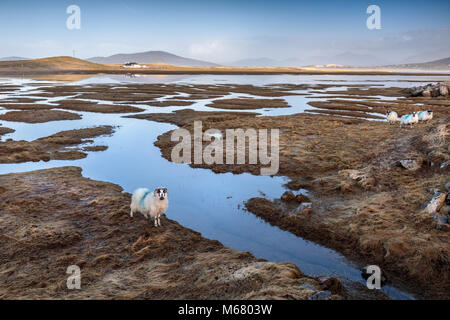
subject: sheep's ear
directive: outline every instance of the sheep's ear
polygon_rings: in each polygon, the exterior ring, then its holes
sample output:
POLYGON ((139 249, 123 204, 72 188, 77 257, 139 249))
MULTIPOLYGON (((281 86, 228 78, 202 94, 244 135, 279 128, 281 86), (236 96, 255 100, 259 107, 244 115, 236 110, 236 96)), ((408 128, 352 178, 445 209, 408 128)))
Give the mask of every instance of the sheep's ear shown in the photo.
POLYGON ((167 188, 163 188, 163 192, 167 194, 168 194, 168 189, 167 188))
POLYGON ((154 195, 157 195, 159 190, 159 188, 156 188, 154 191, 154 195))

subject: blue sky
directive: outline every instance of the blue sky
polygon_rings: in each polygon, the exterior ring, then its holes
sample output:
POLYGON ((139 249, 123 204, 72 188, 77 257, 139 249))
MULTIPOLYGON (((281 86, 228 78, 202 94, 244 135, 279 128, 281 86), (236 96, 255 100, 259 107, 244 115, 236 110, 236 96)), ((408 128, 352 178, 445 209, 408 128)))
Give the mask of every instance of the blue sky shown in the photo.
POLYGON ((82 58, 126 52, 135 52, 151 50, 164 50, 180 55, 222 63, 246 58, 267 57, 280 60, 293 58, 306 59, 313 57, 331 57, 347 52, 363 55, 373 55, 382 60, 396 63, 410 60, 426 58, 435 59, 450 56, 450 1, 282 1, 231 0, 151 1, 83 1, 48 1, 0 0, 0 56, 23 56, 33 58, 60 55, 71 55, 74 49, 76 56, 82 58), (369 30, 366 26, 366 8, 373 3, 381 8, 381 30, 369 30), (66 29, 66 8, 73 3, 81 8, 81 30, 66 29))

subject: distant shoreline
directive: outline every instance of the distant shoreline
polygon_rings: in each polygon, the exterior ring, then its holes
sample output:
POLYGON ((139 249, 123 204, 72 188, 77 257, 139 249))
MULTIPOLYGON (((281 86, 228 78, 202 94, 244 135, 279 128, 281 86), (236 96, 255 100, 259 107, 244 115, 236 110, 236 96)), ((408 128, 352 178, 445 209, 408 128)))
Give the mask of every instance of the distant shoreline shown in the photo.
POLYGON ((182 68, 178 70, 136 70, 132 72, 129 70, 45 70, 0 71, 0 76, 13 76, 52 75, 79 74, 83 75, 90 74, 120 74, 124 75, 128 74, 145 75, 179 75, 183 74, 192 75, 262 75, 281 75, 285 74, 298 75, 390 75, 413 76, 450 76, 450 72, 422 72, 386 71, 364 70, 306 70, 244 70, 240 69, 232 70, 211 70, 207 68, 196 70, 182 68))

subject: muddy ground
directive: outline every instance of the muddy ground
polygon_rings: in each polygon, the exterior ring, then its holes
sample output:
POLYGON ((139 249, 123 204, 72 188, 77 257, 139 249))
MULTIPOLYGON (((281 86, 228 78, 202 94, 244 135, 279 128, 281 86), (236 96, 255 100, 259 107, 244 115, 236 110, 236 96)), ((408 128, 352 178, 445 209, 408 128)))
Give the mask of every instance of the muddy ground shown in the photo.
POLYGON ((25 110, 23 111, 10 111, 0 116, 0 120, 11 121, 15 122, 36 123, 40 123, 52 121, 69 120, 77 120, 81 119, 81 116, 77 114, 59 110, 25 110))
POLYGON ((205 239, 198 233, 186 228, 167 218, 162 218, 162 227, 156 228, 140 214, 130 219, 129 212, 130 194, 123 192, 119 186, 82 177, 80 167, 63 167, 27 173, 0 175, 0 253, 0 299, 307 299, 322 291, 328 291, 333 299, 340 299, 345 296, 337 280, 329 279, 320 280, 306 276, 292 263, 273 263, 255 258, 249 253, 226 248, 217 241, 205 239), (81 270, 81 290, 67 290, 67 267, 77 265, 81 270))
POLYGON ((284 99, 251 99, 237 98, 235 99, 220 99, 214 100, 212 103, 205 105, 210 107, 222 109, 234 109, 243 110, 250 109, 273 108, 281 108, 290 107, 284 99))

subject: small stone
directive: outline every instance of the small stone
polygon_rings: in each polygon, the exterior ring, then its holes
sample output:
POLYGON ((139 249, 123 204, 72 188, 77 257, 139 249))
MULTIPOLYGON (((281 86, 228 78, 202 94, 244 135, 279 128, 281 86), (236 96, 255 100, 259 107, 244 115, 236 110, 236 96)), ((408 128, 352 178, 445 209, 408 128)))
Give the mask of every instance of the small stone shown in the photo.
POLYGON ((309 300, 329 300, 331 297, 331 292, 326 290, 327 291, 320 291, 316 293, 309 297, 309 300))
POLYGON ((422 91, 422 96, 427 97, 431 97, 431 90, 427 90, 429 89, 422 91))
POLYGON ((433 216, 435 215, 444 204, 445 203, 447 194, 446 193, 436 192, 431 199, 427 202, 426 202, 422 208, 422 210, 428 213, 433 216))
POLYGON ((401 167, 405 168, 405 169, 413 171, 418 170, 421 166, 417 160, 405 159, 407 160, 400 160, 399 162, 401 167))
POLYGON ((307 215, 311 213, 312 209, 312 203, 310 202, 303 202, 305 203, 301 203, 297 208, 294 213, 297 215, 307 215))
POLYGON ((445 161, 445 162, 441 164, 440 168, 442 169, 447 167, 450 163, 450 160, 449 160, 445 161))
POLYGON ((449 94, 449 90, 448 90, 447 86, 442 86, 438 89, 440 90, 440 95, 443 96, 447 96, 449 94))
POLYGON ((322 282, 326 289, 327 289, 334 294, 340 294, 340 295, 344 294, 345 290, 340 280, 334 277, 321 277, 318 279, 322 282))
POLYGON ((295 200, 295 196, 293 192, 289 191, 287 191, 281 196, 281 200, 286 201, 291 201, 295 200))
POLYGON ((445 189, 448 191, 446 192, 450 192, 450 182, 449 182, 445 184, 445 189))
POLYGON ((431 194, 434 195, 435 193, 439 192, 439 189, 435 188, 427 188, 426 191, 431 194))

